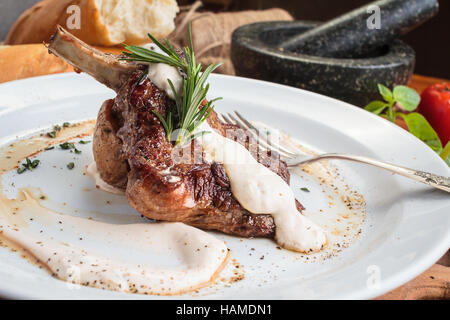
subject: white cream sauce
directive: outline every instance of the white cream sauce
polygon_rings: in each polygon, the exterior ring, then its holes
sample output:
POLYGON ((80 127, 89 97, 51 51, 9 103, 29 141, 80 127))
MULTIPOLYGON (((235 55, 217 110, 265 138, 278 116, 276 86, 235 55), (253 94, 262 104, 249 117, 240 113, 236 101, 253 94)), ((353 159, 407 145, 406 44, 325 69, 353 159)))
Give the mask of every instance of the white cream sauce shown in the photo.
POLYGON ((222 267, 228 252, 224 242, 196 228, 180 223, 147 223, 123 225, 114 225, 68 215, 59 214, 41 206, 29 190, 21 190, 18 198, 10 200, 3 197, 0 202, 0 230, 3 236, 24 248, 47 266, 57 278, 76 284, 81 284, 105 289, 137 293, 158 294, 177 294, 193 290, 211 281, 222 267))
MULTIPOLYGON (((296 257, 299 261, 308 262, 314 262, 336 256, 345 248, 349 246, 363 234, 363 226, 366 219, 366 204, 363 195, 348 185, 347 176, 350 172, 340 171, 345 168, 345 164, 340 163, 338 169, 331 161, 323 160, 301 166, 290 168, 291 176, 291 189, 295 190, 308 186, 308 192, 302 191, 297 195, 299 200, 306 208, 302 212, 304 216, 311 219, 327 233, 327 246, 318 253, 296 257)), ((262 133, 267 132, 270 140, 298 153, 312 156, 319 154, 302 142, 273 127, 261 122, 252 121, 253 125, 262 133)))
POLYGON ((97 166, 95 161, 94 161, 90 163, 86 169, 86 173, 92 178, 98 188, 106 192, 114 194, 123 195, 125 194, 125 191, 121 189, 115 187, 105 182, 101 177, 99 172, 98 171, 97 166))
MULTIPOLYGON (((228 249, 223 242, 201 230, 179 223, 110 224, 59 213, 42 206, 40 201, 42 193, 38 190, 27 188, 20 188, 16 198, 9 198, 0 190, 0 238, 23 249, 48 268, 54 276, 65 281, 104 289, 147 294, 168 295, 184 293, 207 285, 216 278, 226 263, 228 255, 228 249)), ((22 140, 0 150, 0 173, 12 171, 24 158, 41 150, 55 140, 40 135, 22 140)), ((93 122, 78 126, 78 132, 73 129, 64 129, 59 133, 58 142, 66 141, 85 133, 92 132, 93 122)))
MULTIPOLYGON (((169 84, 168 79, 172 82, 177 93, 178 94, 182 94, 183 86, 183 80, 177 68, 168 65, 163 63, 149 63, 148 72, 148 77, 160 90, 165 91, 168 96, 172 99, 175 99, 174 93, 169 84)), ((166 55, 162 50, 153 43, 149 43, 142 46, 148 49, 166 55)))
POLYGON ((211 133, 203 135, 201 142, 204 149, 214 161, 223 165, 229 178, 233 194, 242 206, 249 211, 256 214, 272 214, 276 226, 275 239, 278 244, 287 249, 302 252, 310 252, 317 251, 323 248, 327 241, 327 237, 321 228, 298 212, 296 208, 294 193, 286 182, 276 174, 256 161, 248 150, 240 144, 219 134, 205 122, 199 127, 198 132, 207 131, 211 133))

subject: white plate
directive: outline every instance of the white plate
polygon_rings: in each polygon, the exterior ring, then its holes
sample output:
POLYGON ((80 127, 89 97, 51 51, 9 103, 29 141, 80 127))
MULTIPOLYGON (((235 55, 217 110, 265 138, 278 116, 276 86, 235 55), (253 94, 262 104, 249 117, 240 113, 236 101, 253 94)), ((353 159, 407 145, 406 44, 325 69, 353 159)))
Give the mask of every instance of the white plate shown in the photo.
MULTIPOLYGON (((293 255, 285 250, 276 250, 274 242, 264 239, 242 239, 214 234, 226 240, 235 257, 246 271, 246 278, 228 287, 202 290, 197 294, 180 296, 181 298, 232 299, 300 299, 304 298, 337 299, 363 299, 376 297, 407 282, 435 263, 450 246, 450 198, 448 194, 374 168, 352 163, 338 164, 343 167, 348 183, 363 195, 367 203, 367 220, 364 226, 364 235, 337 256, 322 262, 308 263, 289 258, 293 255)), ((345 152, 364 155, 439 174, 450 176, 450 170, 442 160, 423 143, 402 129, 389 122, 356 107, 320 95, 281 85, 235 77, 211 75, 211 96, 221 96, 225 99, 217 103, 216 110, 220 112, 238 109, 251 119, 264 122, 281 129, 318 151, 345 152)), ((86 75, 65 74, 23 80, 0 85, 0 146, 58 123, 95 118, 102 101, 115 95, 86 75)), ((55 279, 8 250, 0 247, 0 296, 14 298, 68 298, 97 299, 156 298, 68 285, 55 279)), ((101 212, 128 212, 121 221, 143 221, 122 199, 101 193, 88 196, 79 190, 84 186, 90 186, 92 182, 81 177, 80 171, 51 170, 43 165, 42 172, 46 172, 46 182, 29 175, 27 179, 17 175, 17 184, 40 185, 52 200, 60 203, 67 202, 68 207, 101 212), (111 206, 104 206, 104 199, 114 200, 111 206)), ((78 160, 87 163, 93 157, 87 144, 78 160)), ((300 200, 307 204, 314 202, 315 196, 299 194, 300 200)), ((71 158, 67 154, 59 153, 61 164, 71 158)))

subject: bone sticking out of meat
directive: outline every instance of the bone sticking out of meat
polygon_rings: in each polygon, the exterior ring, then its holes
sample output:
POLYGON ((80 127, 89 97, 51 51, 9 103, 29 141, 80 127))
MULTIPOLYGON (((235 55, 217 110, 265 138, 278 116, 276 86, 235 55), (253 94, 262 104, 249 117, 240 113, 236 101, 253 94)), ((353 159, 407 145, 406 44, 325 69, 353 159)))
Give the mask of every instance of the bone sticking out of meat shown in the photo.
POLYGON ((136 64, 128 61, 119 60, 117 56, 112 54, 104 53, 88 45, 68 32, 60 26, 58 26, 47 47, 49 51, 62 59, 76 68, 90 75, 100 82, 112 89, 118 91, 136 69, 136 64))

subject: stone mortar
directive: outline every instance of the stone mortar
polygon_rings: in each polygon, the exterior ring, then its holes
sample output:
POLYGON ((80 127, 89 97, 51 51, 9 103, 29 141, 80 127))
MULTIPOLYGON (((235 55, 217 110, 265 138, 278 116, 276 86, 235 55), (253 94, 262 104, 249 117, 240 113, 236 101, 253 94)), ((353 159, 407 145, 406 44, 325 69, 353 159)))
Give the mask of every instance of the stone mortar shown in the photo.
POLYGON ((238 76, 253 78, 274 82, 308 90, 339 99, 358 106, 365 106, 368 102, 380 98, 376 84, 381 83, 389 87, 408 83, 412 75, 415 63, 415 51, 400 40, 395 40, 389 45, 381 48, 364 58, 331 58, 314 56, 280 50, 278 45, 289 38, 319 25, 317 22, 299 21, 281 21, 279 22, 265 22, 246 25, 235 30, 232 35, 231 58, 238 76))

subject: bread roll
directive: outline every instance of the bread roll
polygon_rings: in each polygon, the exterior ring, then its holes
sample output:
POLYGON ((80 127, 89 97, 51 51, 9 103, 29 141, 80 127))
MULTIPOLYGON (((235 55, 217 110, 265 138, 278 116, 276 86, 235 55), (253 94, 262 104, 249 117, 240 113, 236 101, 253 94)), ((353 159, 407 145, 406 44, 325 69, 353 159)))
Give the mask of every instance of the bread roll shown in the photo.
POLYGON ((163 38, 175 29, 174 19, 179 9, 175 0, 43 0, 23 13, 12 27, 5 40, 5 44, 23 44, 48 42, 50 37, 53 33, 58 23, 77 37, 91 45, 111 46, 123 43, 137 44, 148 42, 147 33, 151 33, 158 38, 163 38), (76 19, 78 9, 80 19, 76 19), (80 28, 76 28, 78 20, 80 28))
POLYGON ((0 83, 15 80, 42 75, 73 71, 72 67, 60 59, 53 55, 48 54, 48 51, 43 44, 33 44, 29 45, 0 46, 0 83))

